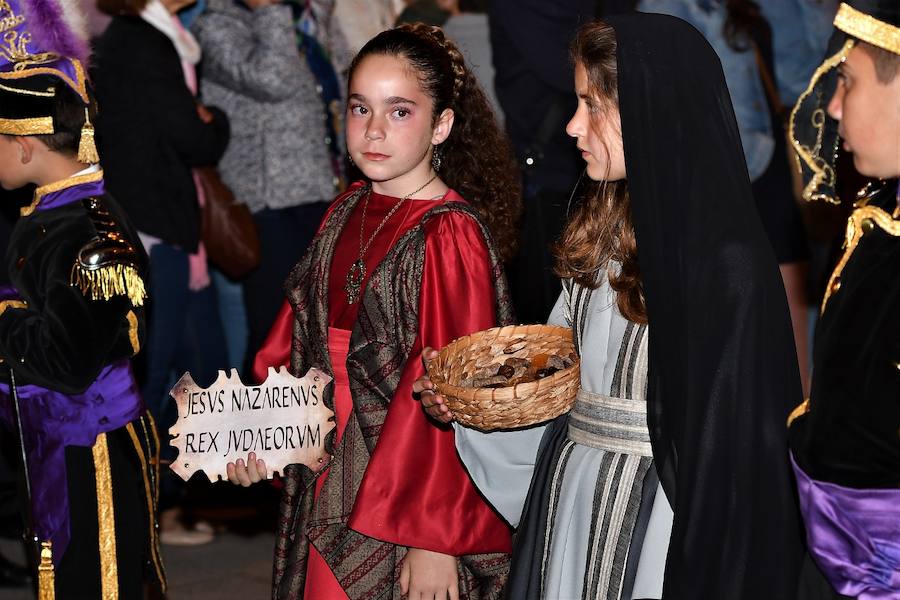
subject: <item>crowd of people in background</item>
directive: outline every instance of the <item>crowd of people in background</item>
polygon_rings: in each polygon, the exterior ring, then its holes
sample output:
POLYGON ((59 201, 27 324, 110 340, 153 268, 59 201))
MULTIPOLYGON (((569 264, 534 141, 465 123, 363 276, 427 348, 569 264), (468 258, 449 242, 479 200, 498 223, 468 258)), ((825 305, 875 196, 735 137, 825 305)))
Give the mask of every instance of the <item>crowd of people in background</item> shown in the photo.
MULTIPOLYGON (((785 420, 792 407, 811 394, 814 332, 844 235, 849 205, 809 208, 801 203, 802 180, 789 135, 791 109, 802 99, 829 46, 839 0, 96 0, 84 0, 93 36, 90 75, 100 109, 94 126, 107 189, 120 203, 149 258, 146 342, 134 362, 141 394, 159 430, 163 466, 175 456, 166 436, 177 415, 169 391, 185 370, 203 387, 212 383, 220 370, 237 369, 245 383, 262 379, 269 365, 313 366, 342 359, 366 340, 358 329, 378 330, 386 324, 357 315, 351 280, 359 262, 361 278, 393 260, 404 277, 415 269, 393 254, 395 244, 420 257, 444 257, 442 278, 418 274, 431 312, 389 285, 368 300, 409 319, 409 328, 442 332, 424 340, 445 342, 472 331, 510 322, 572 324, 568 301, 591 288, 579 310, 592 311, 618 294, 617 316, 574 326, 583 341, 587 363, 601 365, 586 381, 582 403, 647 387, 647 360, 669 394, 687 398, 701 379, 752 402, 755 393, 778 397, 773 413, 758 416, 762 428, 785 420), (704 312, 703 303, 735 282, 721 275, 739 263, 754 279, 735 314, 709 316, 708 326, 736 332, 790 324, 788 339, 774 334, 742 349, 748 369, 733 377, 694 369, 690 385, 659 355, 646 356, 647 314, 669 351, 687 357, 704 352, 680 343, 695 334, 667 321, 704 312), (209 261, 201 235, 205 195, 200 170, 210 167, 251 214, 260 245, 259 266, 235 280, 209 261), (428 84, 416 91, 435 111, 429 127, 421 126, 422 155, 404 171, 382 175, 366 144, 381 137, 375 98, 412 114, 418 107, 379 98, 378 77, 391 82, 410 67, 428 84), (711 115, 700 94, 678 126, 716 131, 693 148, 667 146, 662 130, 678 135, 662 100, 694 101, 663 69, 650 68, 635 80, 639 55, 690 46, 696 53, 671 59, 676 71, 692 60, 702 63, 710 94, 731 100, 729 110, 711 115), (657 220, 668 214, 687 233, 701 222, 726 232, 737 212, 717 221, 715 193, 753 200, 732 237, 722 239, 722 254, 741 246, 744 258, 699 282, 673 279, 685 260, 701 260, 686 238, 661 234, 657 220), (592 53, 614 31, 632 41, 604 50, 619 58, 619 83, 602 98, 618 112, 621 176, 591 170, 591 115, 599 109, 584 102, 602 86, 603 72, 591 70, 592 53), (589 198, 632 206, 625 237, 611 221, 593 231, 609 252, 589 260, 571 253, 591 221, 589 198), (471 203, 477 218, 455 207, 433 217, 421 199, 471 203), (692 197, 689 190, 709 201, 683 213, 666 211, 668 198, 692 197), (621 352, 642 356, 644 372, 611 373, 621 352), (615 16, 634 11, 679 17, 693 28, 670 29, 666 19, 615 16), (318 261, 332 261, 347 279, 316 281, 318 261), (637 145, 649 156, 672 158, 665 168, 652 169, 635 155, 637 145), (717 175, 747 169, 746 185, 718 184, 717 175), (594 275, 607 260, 616 266, 607 281, 587 280, 583 268, 594 275), (374 244, 360 233, 395 231, 391 244, 374 244), (657 131, 636 132, 649 114, 659 118, 657 131), (342 253, 335 218, 353 239, 342 253), (780 281, 760 266, 772 256, 778 262, 780 281), (575 31, 598 18, 612 24, 581 30, 573 48, 575 31), (450 285, 471 303, 448 302, 450 285), (449 47, 448 65, 427 53, 449 47), (783 285, 787 307, 769 303, 783 285), (800 370, 799 391, 785 370, 800 370), (319 293, 330 286, 333 297, 318 305, 319 293), (631 188, 617 187, 627 166, 631 188), (298 304, 307 312, 292 330, 298 304), (410 197, 410 210, 392 211, 410 197), (691 179, 707 168, 710 180, 691 179), (647 81, 666 93, 654 97, 647 81), (316 338, 323 322, 330 336, 316 338)), ((408 418, 385 406, 364 424, 339 412, 337 436, 354 442, 317 481, 299 470, 287 472, 274 584, 276 596, 327 599, 410 590, 455 598, 455 584, 424 584, 421 573, 457 573, 442 557, 459 557, 460 597, 495 598, 507 575, 492 560, 512 550, 511 539, 484 545, 471 531, 496 541, 507 523, 520 526, 510 582, 515 598, 577 598, 600 587, 612 597, 661 597, 665 590, 728 598, 789 598, 787 567, 800 571, 800 527, 790 515, 796 499, 788 465, 778 453, 789 434, 750 436, 737 454, 730 454, 730 421, 686 400, 684 421, 670 419, 651 433, 669 441, 689 436, 717 417, 719 437, 705 439, 718 464, 692 444, 675 458, 644 439, 630 479, 602 500, 628 515, 612 535, 636 546, 635 557, 606 552, 588 578, 582 552, 608 524, 586 498, 600 488, 597 477, 574 477, 576 470, 599 472, 624 456, 566 442, 569 420, 500 439, 457 428, 437 429, 417 440, 429 453, 395 442, 391 452, 370 453, 377 441, 427 421, 423 410, 408 418), (433 527, 441 552, 415 553, 418 531, 387 528, 366 512, 434 510, 442 488, 467 508, 472 528, 433 527), (686 564, 716 564, 697 556, 728 552, 766 566, 772 578, 751 583, 723 574, 692 585, 686 564), (724 481, 729 464, 744 460, 766 466, 768 475, 698 492, 686 472, 724 481), (766 485, 770 512, 744 520, 735 534, 735 513, 716 506, 721 497, 751 497, 766 485), (313 534, 324 544, 356 547, 353 557, 295 541, 290 529, 317 519, 330 523, 313 534), (443 483, 424 493, 391 469, 392 460, 411 462, 443 483), (362 481, 349 526, 335 472, 362 481), (522 465, 483 465, 485 452, 498 456, 539 456, 523 476, 522 465), (701 516, 658 500, 676 488, 701 516), (548 518, 545 510, 562 496, 581 500, 548 518), (683 562, 666 571, 666 551, 683 562), (706 535, 732 541, 714 548, 706 535), (643 479, 654 460, 660 475, 643 479), (386 488, 408 490, 401 499, 386 488)), ((192 516, 185 483, 164 468, 160 481, 160 542, 192 546, 213 541, 215 530, 192 516)), ((429 344, 415 336, 394 340, 405 363, 383 395, 428 391, 412 383, 424 374, 418 356, 429 344)), ((0 459, 0 510, 12 517, 13 475, 0 459)), ((231 478, 236 483, 257 482, 266 469, 248 459, 231 478)), ((0 583, 23 584, 29 575, 0 556, 0 583)), ((841 186, 863 180, 846 158, 840 159, 841 186)), ((432 418, 449 421, 440 404, 426 405, 432 418)), ((361 389, 364 375, 351 372, 343 377, 361 389)), ((334 400, 353 407, 348 386, 334 400)))
POLYGON ((103 0, 97 7, 113 19, 98 36, 93 74, 104 110, 97 131, 111 189, 122 197, 153 261, 151 295, 155 298, 143 392, 161 425, 174 422, 168 395, 174 373, 190 371, 199 383, 212 382, 218 369, 239 368, 243 375, 271 328, 283 299, 282 284, 309 244, 333 196, 359 174, 347 159, 343 140, 349 59, 376 33, 396 23, 423 22, 440 26, 460 47, 512 141, 522 175, 524 209, 520 250, 507 267, 519 321, 543 322, 560 293, 549 248, 560 235, 581 166, 563 127, 573 108, 568 47, 572 24, 631 9, 675 15, 691 23, 708 39, 722 61, 761 218, 780 264, 790 304, 801 370, 809 372, 809 309, 816 304, 808 270, 810 247, 798 205, 786 147, 785 117, 825 50, 837 1, 760 2, 699 0, 658 0, 556 3, 552 10, 540 3, 433 0, 355 2, 202 0, 198 8, 184 2, 103 0), (240 281, 232 281, 205 263, 199 241, 200 198, 190 169, 216 164, 223 181, 252 212, 263 251, 260 266, 240 281), (158 80, 135 81, 134 60, 161 73, 158 80), (137 124, 132 121, 135 110, 146 116, 137 124))

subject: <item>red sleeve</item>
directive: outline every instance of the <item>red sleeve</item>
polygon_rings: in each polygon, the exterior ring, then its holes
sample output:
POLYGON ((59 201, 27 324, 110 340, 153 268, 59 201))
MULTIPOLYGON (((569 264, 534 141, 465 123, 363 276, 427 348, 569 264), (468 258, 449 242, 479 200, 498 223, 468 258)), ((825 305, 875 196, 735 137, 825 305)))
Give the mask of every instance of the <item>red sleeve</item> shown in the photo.
POLYGON ((495 293, 487 247, 477 224, 467 215, 448 213, 429 223, 426 230, 425 257, 419 309, 419 333, 391 404, 383 427, 359 490, 349 522, 351 528, 368 536, 400 545, 427 549, 456 556, 490 552, 511 552, 511 540, 509 528, 477 492, 456 453, 453 429, 430 420, 412 395, 411 384, 425 372, 419 356, 424 345, 440 348, 457 337, 492 327, 495 323, 495 293))
POLYGON ((285 300, 265 341, 255 356, 252 369, 254 380, 259 383, 263 382, 267 376, 267 370, 269 366, 275 367, 286 366, 290 365, 290 356, 294 318, 292 309, 289 302, 285 300))

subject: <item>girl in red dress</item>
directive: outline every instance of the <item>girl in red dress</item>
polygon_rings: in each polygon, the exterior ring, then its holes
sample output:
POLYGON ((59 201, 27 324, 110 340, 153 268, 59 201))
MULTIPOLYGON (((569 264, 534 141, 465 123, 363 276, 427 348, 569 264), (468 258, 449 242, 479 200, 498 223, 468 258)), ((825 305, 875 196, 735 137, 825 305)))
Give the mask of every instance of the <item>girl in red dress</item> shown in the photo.
MULTIPOLYGON (((409 24, 377 35, 362 49, 351 65, 345 133, 350 157, 366 177, 335 200, 311 246, 286 283, 288 299, 254 366, 257 378, 263 379, 269 366, 287 365, 299 377, 314 365, 330 373, 336 382, 324 402, 336 412, 337 430, 325 444, 333 458, 317 474, 300 464, 287 467, 275 559, 273 596, 325 600, 351 598, 500 598, 508 569, 510 529, 475 490, 456 454, 452 430, 428 420, 412 396, 411 385, 425 371, 418 357, 425 346, 440 347, 459 336, 511 321, 512 316, 501 265, 513 250, 520 199, 514 158, 485 98, 457 48, 437 28, 409 24)), ((253 455, 228 467, 231 482, 246 486, 267 476, 265 464, 253 455)))

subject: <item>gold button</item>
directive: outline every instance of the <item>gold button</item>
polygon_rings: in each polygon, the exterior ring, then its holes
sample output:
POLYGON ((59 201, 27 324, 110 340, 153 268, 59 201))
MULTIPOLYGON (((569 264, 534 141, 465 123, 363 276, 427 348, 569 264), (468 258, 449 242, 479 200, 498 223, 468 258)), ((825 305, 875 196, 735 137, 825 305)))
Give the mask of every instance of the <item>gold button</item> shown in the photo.
POLYGON ((839 280, 838 280, 833 283, 833 284, 831 289, 832 293, 836 292, 840 289, 841 285, 841 281, 839 280))
POLYGON ((862 220, 861 226, 864 233, 868 233, 873 230, 875 225, 874 221, 870 218, 866 218, 862 220))
POLYGON ((900 371, 900 361, 895 361, 893 364, 894 368, 900 371))

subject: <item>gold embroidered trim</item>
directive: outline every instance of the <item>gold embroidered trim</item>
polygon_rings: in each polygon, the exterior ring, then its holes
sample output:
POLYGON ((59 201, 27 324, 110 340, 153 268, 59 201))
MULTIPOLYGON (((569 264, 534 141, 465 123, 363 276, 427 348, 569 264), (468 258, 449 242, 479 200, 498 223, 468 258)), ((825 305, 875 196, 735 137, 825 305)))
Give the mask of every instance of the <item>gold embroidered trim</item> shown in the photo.
POLYGON ((40 558, 38 569, 38 600, 55 600, 55 577, 54 566, 52 560, 52 544, 49 540, 41 543, 40 558))
POLYGON ((156 459, 150 462, 155 465, 155 469, 157 481, 159 476, 159 459, 158 455, 159 453, 160 441, 155 420, 151 413, 147 412, 145 415, 149 423, 149 430, 154 440, 154 446, 156 449, 156 459))
POLYGON ((114 504, 113 506, 112 477, 106 433, 100 433, 92 449, 95 468, 98 513, 100 569, 101 579, 102 600, 118 600, 118 580, 114 504))
POLYGON ((25 302, 18 300, 5 300, 0 302, 0 316, 4 313, 6 309, 10 308, 21 309, 27 308, 27 304, 25 302))
MULTIPOLYGON (((148 459, 153 468, 154 477, 153 481, 156 482, 154 486, 154 506, 156 507, 155 514, 158 514, 159 485, 160 471, 160 440, 155 419, 149 411, 144 416, 146 422, 142 419, 142 426, 145 438, 149 447, 149 437, 153 438, 153 456, 148 459)), ((163 577, 161 580, 162 593, 166 593, 167 585, 164 564, 160 559, 158 568, 162 573, 163 577)), ((157 547, 157 556, 161 555, 157 547)))
POLYGON ((900 28, 880 20, 868 14, 857 10, 845 3, 841 3, 834 20, 834 26, 847 34, 896 54, 900 54, 900 28))
POLYGON ((13 119, 5 118, 0 118, 0 133, 8 135, 19 136, 25 136, 45 134, 53 134, 54 130, 52 117, 38 117, 34 118, 13 119))
POLYGON ((88 183, 93 183, 103 179, 103 170, 95 172, 71 177, 39 187, 35 190, 32 203, 29 205, 20 209, 20 216, 28 216, 33 213, 37 207, 46 195, 56 192, 78 185, 88 183))
POLYGON ((793 421, 809 412, 809 400, 807 397, 803 402, 793 409, 789 416, 787 420, 787 426, 790 427, 793 421))
POLYGON ((140 349, 140 343, 138 335, 138 321, 137 317, 133 311, 129 310, 130 311, 126 314, 126 318, 129 324, 129 338, 133 351, 133 355, 136 355, 140 349))
POLYGON ((0 89, 5 91, 22 95, 41 97, 55 97, 55 88, 51 86, 47 88, 47 91, 41 92, 41 91, 16 88, 7 86, 0 83, 0 89))
POLYGON ((840 276, 843 270, 864 234, 876 225, 890 235, 896 237, 900 237, 900 221, 894 220, 890 214, 876 206, 864 206, 854 210, 848 220, 845 237, 844 248, 844 253, 834 270, 827 285, 821 307, 821 313, 824 313, 828 300, 840 287, 840 276))
POLYGON ((16 27, 25 22, 25 17, 21 15, 16 15, 13 11, 11 6, 4 0, 0 0, 0 33, 5 32, 16 27))
POLYGON ((833 187, 835 183, 835 175, 833 167, 820 157, 821 145, 827 115, 824 108, 818 108, 811 116, 811 125, 817 130, 816 145, 812 148, 803 145, 797 138, 795 131, 795 120, 797 112, 803 102, 812 92, 820 77, 846 59, 855 42, 848 39, 838 52, 824 61, 817 69, 813 75, 807 88, 798 99, 791 113, 789 121, 789 137, 791 144, 798 156, 814 174, 803 190, 802 197, 808 201, 822 200, 834 204, 840 204, 839 200, 824 194, 816 193, 817 188, 824 180, 833 187))
POLYGON ((79 288, 83 294, 93 300, 108 300, 115 296, 127 296, 134 307, 142 307, 147 296, 143 280, 134 266, 125 264, 112 264, 93 269, 88 268, 78 262, 73 265, 70 277, 70 284, 79 288))
MULTIPOLYGON (((133 423, 128 423, 126 427, 139 457, 143 478, 148 509, 149 527, 152 560, 165 594, 166 582, 165 574, 160 557, 159 540, 156 526, 157 504, 156 496, 153 492, 149 476, 149 468, 148 461, 133 423)), ((148 439, 148 452, 150 450, 148 439)))
POLYGON ((20 79, 42 74, 51 75, 63 80, 79 95, 85 104, 89 104, 89 98, 86 89, 86 79, 83 66, 79 60, 66 57, 73 65, 76 75, 74 80, 66 73, 59 69, 48 67, 33 67, 28 65, 38 62, 44 62, 62 57, 46 53, 32 56, 31 60, 17 61, 16 70, 0 72, 0 79, 20 79))

